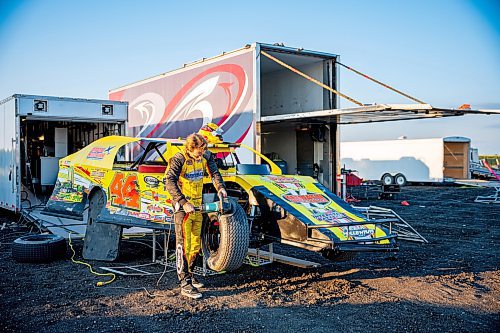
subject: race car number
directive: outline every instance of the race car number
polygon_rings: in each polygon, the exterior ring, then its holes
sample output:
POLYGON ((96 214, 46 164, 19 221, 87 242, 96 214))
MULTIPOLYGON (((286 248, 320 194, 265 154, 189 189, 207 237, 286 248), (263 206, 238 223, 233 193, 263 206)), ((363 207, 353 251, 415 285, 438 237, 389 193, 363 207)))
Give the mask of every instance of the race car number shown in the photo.
POLYGON ((111 205, 123 206, 134 209, 140 209, 140 198, 139 194, 137 190, 137 175, 129 175, 126 179, 123 173, 116 173, 115 177, 111 183, 109 188, 111 200, 111 205))

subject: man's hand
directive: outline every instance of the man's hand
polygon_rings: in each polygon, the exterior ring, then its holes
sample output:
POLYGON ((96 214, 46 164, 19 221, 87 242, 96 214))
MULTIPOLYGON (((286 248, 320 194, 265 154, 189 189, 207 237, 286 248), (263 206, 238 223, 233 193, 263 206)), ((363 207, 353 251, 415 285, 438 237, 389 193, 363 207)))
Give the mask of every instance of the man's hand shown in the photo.
POLYGON ((222 189, 219 189, 218 194, 219 198, 225 198, 227 197, 227 193, 225 189, 224 188, 220 188, 222 189))
POLYGON ((185 212, 186 213, 194 213, 195 211, 195 209, 194 205, 189 202, 188 202, 183 205, 183 209, 185 212))

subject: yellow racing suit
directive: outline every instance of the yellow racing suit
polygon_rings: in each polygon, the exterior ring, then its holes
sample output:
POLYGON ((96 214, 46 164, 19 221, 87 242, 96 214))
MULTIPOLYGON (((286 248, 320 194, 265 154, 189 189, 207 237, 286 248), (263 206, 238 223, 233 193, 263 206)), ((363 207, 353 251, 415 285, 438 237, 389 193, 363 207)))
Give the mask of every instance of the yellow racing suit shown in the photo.
POLYGON ((225 186, 212 155, 209 151, 206 151, 203 156, 198 159, 194 159, 188 156, 184 148, 180 152, 176 154, 170 159, 168 170, 166 176, 166 187, 171 196, 174 210, 174 216, 176 239, 176 244, 177 272, 181 285, 188 283, 191 279, 195 261, 198 254, 201 248, 201 232, 203 216, 201 212, 197 211, 193 213, 186 213, 181 209, 185 203, 189 202, 197 208, 202 206, 203 177, 206 169, 211 177, 215 187, 218 191, 225 186))

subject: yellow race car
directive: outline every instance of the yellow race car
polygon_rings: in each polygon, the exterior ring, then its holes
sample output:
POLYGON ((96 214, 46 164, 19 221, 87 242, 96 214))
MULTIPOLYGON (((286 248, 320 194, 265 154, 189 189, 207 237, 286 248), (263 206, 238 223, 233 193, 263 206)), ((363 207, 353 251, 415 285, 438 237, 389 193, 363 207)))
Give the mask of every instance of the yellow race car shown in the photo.
MULTIPOLYGON (((232 204, 230 211, 206 214, 202 233, 203 253, 207 257, 210 268, 219 271, 236 269, 241 265, 247 254, 249 246, 255 248, 273 242, 279 242, 320 253, 329 259, 341 261, 350 259, 358 251, 397 251, 397 235, 384 226, 386 221, 369 220, 311 177, 294 175, 283 175, 280 168, 265 156, 247 146, 237 143, 220 143, 209 146, 225 182, 232 204), (245 155, 252 154, 263 164, 242 164, 237 156, 242 150, 246 150, 245 155)), ((46 214, 83 219, 84 214, 89 215, 83 255, 91 259, 113 260, 118 256, 117 245, 121 236, 121 228, 137 226, 155 229, 169 229, 173 224, 173 212, 169 195, 165 187, 165 174, 169 158, 179 151, 184 142, 180 140, 110 136, 95 141, 76 153, 61 160, 57 183, 45 209, 46 214), (127 161, 126 156, 136 156, 133 160, 127 161)), ((205 174, 204 203, 218 201, 211 179, 205 174)))

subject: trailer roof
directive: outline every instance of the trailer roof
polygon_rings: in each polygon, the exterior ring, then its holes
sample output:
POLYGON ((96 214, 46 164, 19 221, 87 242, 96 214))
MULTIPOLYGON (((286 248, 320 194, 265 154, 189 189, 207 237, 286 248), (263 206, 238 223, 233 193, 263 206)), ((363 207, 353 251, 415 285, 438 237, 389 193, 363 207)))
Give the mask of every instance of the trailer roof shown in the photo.
POLYGON ((97 99, 79 98, 65 97, 51 96, 39 95, 19 94, 15 94, 0 101, 0 105, 1 104, 5 103, 12 99, 17 98, 35 99, 52 100, 64 101, 81 102, 101 103, 112 104, 119 104, 128 105, 128 102, 124 101, 108 100, 97 99))
MULTIPOLYGON (((335 54, 309 50, 301 48, 287 47, 282 44, 277 43, 275 44, 269 44, 256 42, 252 44, 247 44, 241 48, 230 51, 224 52, 218 55, 212 57, 204 58, 191 62, 186 63, 181 67, 147 78, 109 90, 110 94, 155 80, 184 70, 191 67, 216 61, 223 57, 228 57, 240 54, 241 53, 254 50, 254 49, 280 53, 280 57, 288 62, 290 62, 295 65, 300 65, 299 57, 305 58, 304 56, 311 58, 317 58, 318 60, 335 59, 339 56, 335 54)), ((306 62, 310 62, 309 58, 306 62)), ((269 69, 264 71, 270 71, 269 69)))
POLYGON ((379 122, 409 120, 416 119, 437 118, 455 116, 461 116, 467 114, 500 114, 500 110, 472 110, 436 108, 429 104, 377 104, 358 107, 315 111, 282 115, 276 115, 264 116, 259 119, 263 122, 296 121, 301 123, 305 119, 322 123, 349 124, 379 122))

